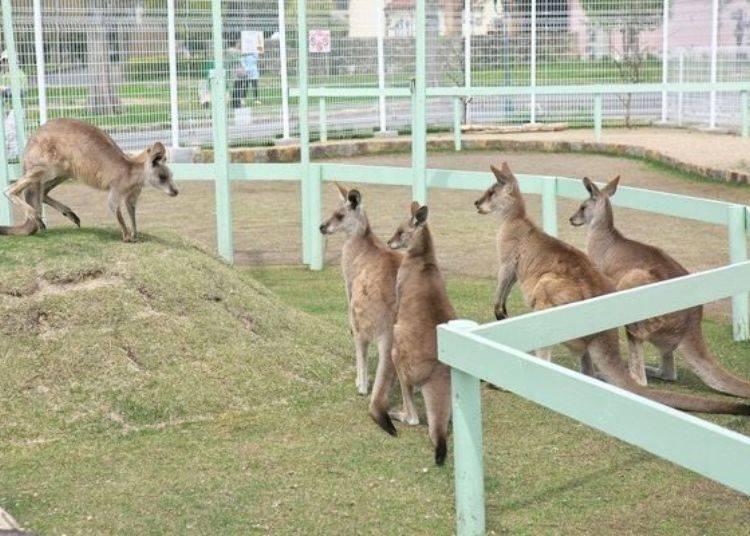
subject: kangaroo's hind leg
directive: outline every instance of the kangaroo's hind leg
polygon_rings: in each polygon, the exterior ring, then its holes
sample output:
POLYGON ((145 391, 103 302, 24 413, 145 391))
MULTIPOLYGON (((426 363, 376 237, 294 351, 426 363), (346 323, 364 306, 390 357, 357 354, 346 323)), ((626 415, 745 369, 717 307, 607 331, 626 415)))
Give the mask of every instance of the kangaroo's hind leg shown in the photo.
POLYGON ((629 355, 628 366, 630 374, 637 383, 642 386, 647 385, 646 371, 644 353, 643 341, 635 337, 627 330, 627 336, 629 348, 629 355))
POLYGON ((43 202, 59 212, 78 227, 80 227, 80 219, 74 211, 64 204, 57 200, 50 197, 49 193, 55 188, 67 179, 63 177, 64 178, 58 178, 46 184, 44 188, 43 202))

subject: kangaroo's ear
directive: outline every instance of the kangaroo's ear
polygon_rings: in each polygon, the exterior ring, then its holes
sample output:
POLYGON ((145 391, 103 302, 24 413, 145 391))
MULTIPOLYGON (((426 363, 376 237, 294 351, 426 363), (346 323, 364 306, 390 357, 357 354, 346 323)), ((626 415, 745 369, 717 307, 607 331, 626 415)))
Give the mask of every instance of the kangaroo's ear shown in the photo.
POLYGON ((602 189, 602 193, 606 194, 609 198, 610 197, 614 196, 617 190, 617 188, 619 183, 620 177, 619 175, 611 181, 602 189))
POLYGON ((359 191, 355 189, 351 189, 348 193, 347 199, 352 209, 356 209, 361 203, 361 195, 359 191))
POLYGON ((598 198, 600 194, 600 189, 587 177, 583 177, 583 183, 585 187, 589 193, 591 198, 594 199, 598 198))
POLYGON ((346 189, 337 182, 334 182, 339 194, 342 201, 346 201, 347 200, 348 192, 346 189))
POLYGON ((414 200, 411 204, 410 209, 412 217, 413 216, 415 216, 417 211, 419 210, 420 206, 419 202, 415 201, 414 200))
POLYGON ((414 217, 417 224, 420 225, 424 224, 426 222, 428 215, 428 208, 426 205, 418 208, 418 210, 414 213, 414 217))
POLYGON ((166 149, 164 145, 160 142, 155 142, 148 150, 149 160, 153 166, 158 165, 162 163, 166 160, 166 149))
POLYGON ((489 165, 491 170, 495 176, 497 182, 502 185, 505 185, 507 181, 503 174, 503 173, 500 169, 493 165, 489 165))

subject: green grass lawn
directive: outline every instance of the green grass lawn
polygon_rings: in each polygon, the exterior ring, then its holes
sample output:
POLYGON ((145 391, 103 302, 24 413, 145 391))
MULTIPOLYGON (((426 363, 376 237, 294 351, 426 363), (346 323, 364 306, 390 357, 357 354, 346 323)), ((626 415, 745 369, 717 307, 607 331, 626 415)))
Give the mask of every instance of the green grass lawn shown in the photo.
MULTIPOLYGON (((182 240, 168 235, 146 235, 139 245, 121 244, 114 229, 52 230, 33 238, 3 238, 0 250, 0 505, 38 534, 298 534, 451 534, 454 528, 451 457, 444 468, 435 468, 425 427, 399 428, 399 438, 388 437, 368 419, 366 399, 354 393, 353 347, 347 330, 343 284, 337 267, 315 273, 296 267, 233 269, 182 240)), ((505 392, 484 389, 488 528, 496 534, 738 534, 748 532, 748 500, 736 493, 505 392)), ((490 321, 493 281, 450 276, 447 288, 460 317, 490 321)), ((750 377, 750 344, 732 344, 728 326, 705 323, 711 342, 720 359, 735 371, 750 377)), ((750 426, 745 418, 719 417, 710 419, 748 434, 750 426)), ((680 367, 681 388, 709 394, 692 375, 680 367)), ((516 315, 523 309, 516 294, 509 309, 516 315)), ((561 351, 560 362, 573 367, 573 360, 561 351)))

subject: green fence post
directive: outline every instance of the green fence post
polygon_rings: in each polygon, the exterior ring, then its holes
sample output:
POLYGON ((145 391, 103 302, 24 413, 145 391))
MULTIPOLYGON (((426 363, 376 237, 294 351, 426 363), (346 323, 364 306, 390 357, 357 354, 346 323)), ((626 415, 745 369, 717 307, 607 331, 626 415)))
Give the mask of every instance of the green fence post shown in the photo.
POLYGON ((3 30, 5 41, 5 50, 8 56, 11 84, 11 98, 16 130, 16 145, 19 159, 26 145, 25 130, 25 120, 21 98, 22 87, 21 84, 21 75, 18 60, 13 28, 11 0, 2 0, 2 16, 3 30))
MULTIPOLYGON (((748 260, 747 240, 746 208, 742 205, 733 205, 728 208, 728 227, 730 263, 738 263, 748 260)), ((733 336, 735 341, 742 341, 750 339, 750 312, 749 293, 745 292, 732 297, 733 336)))
POLYGON ((233 243, 233 228, 231 204, 231 188, 229 174, 228 138, 226 96, 226 78, 223 57, 223 34, 221 0, 212 0, 212 29, 214 66, 211 78, 212 104, 213 139, 214 144, 215 192, 217 230, 217 247, 219 255, 227 261, 231 263, 233 259, 234 248, 233 243))
POLYGON ((454 143, 454 147, 455 151, 460 151, 462 143, 461 121, 462 109, 462 99, 459 97, 455 97, 453 100, 453 125, 454 143))
POLYGON ((601 142, 602 128, 602 95, 598 93, 594 97, 594 130, 595 140, 597 143, 601 142))
MULTIPOLYGON (((483 443, 480 382, 478 378, 454 368, 451 369, 453 418, 454 452, 454 469, 457 534, 461 536, 483 535, 485 530, 484 474, 483 463, 483 443)), ((449 322, 450 327, 461 330, 467 330, 478 325, 474 321, 458 320, 449 322)))
POLYGON ((740 92, 741 127, 741 137, 746 138, 750 136, 750 113, 748 109, 748 90, 744 90, 740 92))
POLYGON ((324 97, 319 98, 319 137, 321 142, 327 142, 327 129, 326 106, 326 101, 324 97))
POLYGON ((427 163, 426 132, 426 13, 425 0, 417 0, 415 18, 415 71, 413 115, 412 120, 412 167, 413 173, 412 198, 422 204, 427 204, 427 194, 426 167, 427 163))
POLYGON ((12 214, 12 205, 6 194, 6 192, 10 185, 10 180, 7 155, 6 150, 6 143, 4 123, 5 112, 3 100, 0 96, 0 225, 12 225, 13 221, 12 214))
POLYGON ((542 222, 544 232, 552 236, 557 236, 558 227, 557 226, 557 178, 545 179, 542 185, 542 222))
POLYGON ((310 236, 310 268, 313 270, 322 270, 324 265, 324 244, 323 235, 318 231, 318 226, 322 220, 322 188, 323 166, 319 164, 312 164, 310 171, 310 183, 309 187, 310 195, 309 199, 310 205, 310 219, 311 223, 310 236))
POLYGON ((300 187, 301 195, 303 263, 310 265, 312 256, 311 239, 311 229, 319 223, 311 220, 310 156, 309 141, 310 137, 309 124, 308 75, 308 40, 306 14, 306 0, 297 0, 298 57, 298 77, 299 93, 298 102, 300 149, 300 187))

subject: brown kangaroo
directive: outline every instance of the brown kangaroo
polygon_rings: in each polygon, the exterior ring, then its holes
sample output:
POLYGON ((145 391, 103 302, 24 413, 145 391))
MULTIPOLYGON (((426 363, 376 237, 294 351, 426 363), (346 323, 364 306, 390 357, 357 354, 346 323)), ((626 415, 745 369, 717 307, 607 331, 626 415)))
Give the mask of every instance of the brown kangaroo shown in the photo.
POLYGON ((373 233, 363 207, 361 193, 356 190, 348 191, 336 183, 340 198, 340 203, 331 216, 320 225, 321 234, 328 235, 340 231, 346 234, 347 238, 343 246, 341 264, 347 296, 349 321, 355 344, 357 377, 356 386, 360 394, 367 395, 368 389, 367 348, 372 341, 377 342, 379 354, 378 365, 370 403, 370 415, 393 436, 397 433, 390 420, 382 421, 382 415, 388 410, 390 389, 395 378, 395 372, 391 358, 391 351, 393 343, 393 330, 396 314, 396 275, 403 256, 398 252, 389 250, 373 233))
MULTIPOLYGON (((498 247, 500 254, 499 284, 495 309, 498 320, 507 317, 506 301, 514 282, 519 281, 526 304, 534 310, 541 310, 614 292, 614 286, 592 263, 584 253, 569 245, 544 233, 527 217, 523 198, 516 178, 507 164, 503 162, 502 169, 490 167, 498 180, 474 203, 480 214, 498 213, 501 221, 498 236, 498 247)), ((592 375, 596 367, 605 380, 639 395, 682 410, 712 413, 750 414, 750 405, 734 402, 708 399, 684 394, 650 389, 640 385, 630 375, 621 359, 617 329, 611 329, 564 343, 570 350, 580 355, 583 372, 592 375)))
MULTIPOLYGON (((703 305, 631 324, 626 327, 630 351, 629 367, 637 382, 646 385, 646 375, 674 382, 677 377, 674 362, 674 351, 678 350, 693 371, 709 386, 721 392, 743 397, 750 397, 750 382, 734 376, 717 361, 708 349, 702 331, 703 305), (658 369, 645 366, 643 344, 647 341, 657 347, 662 357, 662 365, 658 369)), ((687 275, 688 271, 668 254, 658 248, 624 237, 615 226, 610 198, 616 193, 619 180, 618 176, 601 190, 586 177, 582 180, 590 195, 570 219, 571 224, 575 226, 587 225, 587 250, 589 257, 600 271, 611 280, 618 291, 687 275)))
POLYGON ((451 413, 451 390, 450 367, 438 361, 436 327, 455 318, 455 312, 447 296, 444 280, 437 264, 432 238, 427 224, 428 208, 415 202, 411 206, 411 214, 398 228, 387 244, 394 249, 406 249, 406 255, 398 271, 397 286, 398 309, 394 331, 393 362, 396 368, 401 386, 403 401, 403 411, 391 414, 381 413, 381 421, 390 422, 390 416, 409 423, 418 422, 414 398, 414 387, 421 387, 425 402, 430 437, 435 448, 434 458, 437 465, 443 465, 447 454, 446 440, 451 413))
POLYGON ((173 197, 179 193, 173 182, 171 172, 166 165, 166 148, 159 142, 135 156, 127 156, 104 131, 88 123, 71 119, 55 119, 44 124, 32 135, 22 156, 23 177, 8 189, 7 194, 10 200, 24 211, 25 222, 19 226, 0 227, 0 235, 31 235, 46 227, 41 218, 42 202, 54 208, 80 227, 80 219, 70 208, 49 196, 52 190, 68 179, 77 178, 93 188, 109 192, 108 206, 116 215, 125 243, 137 240, 136 213, 136 204, 143 186, 146 182, 173 197), (122 201, 125 205, 130 219, 132 230, 128 231, 120 207, 122 201))

